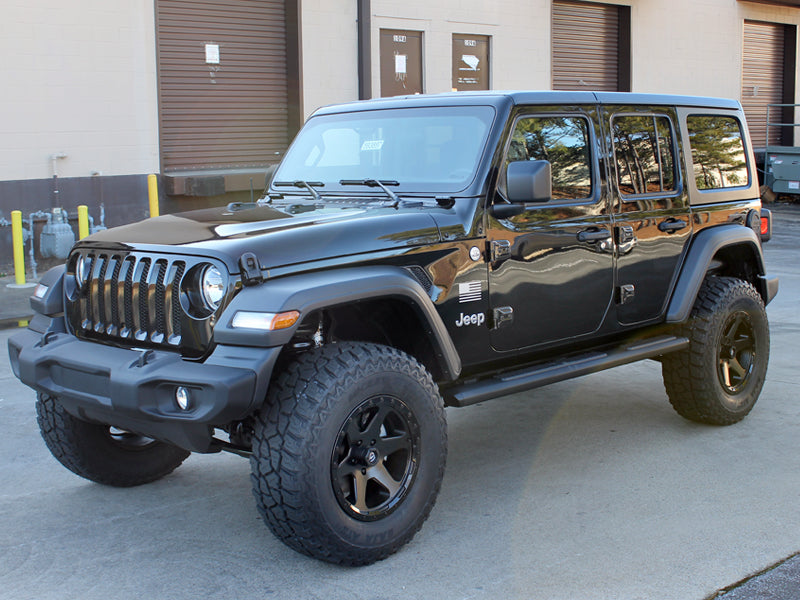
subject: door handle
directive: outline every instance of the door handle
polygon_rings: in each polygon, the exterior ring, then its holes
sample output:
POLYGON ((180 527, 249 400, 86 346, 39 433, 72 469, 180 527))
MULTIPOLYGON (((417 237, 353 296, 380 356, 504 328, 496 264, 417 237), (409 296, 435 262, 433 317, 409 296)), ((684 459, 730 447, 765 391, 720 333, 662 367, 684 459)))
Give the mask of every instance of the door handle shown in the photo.
POLYGON ((609 231, 605 229, 599 229, 593 228, 591 229, 583 230, 577 233, 577 239, 581 242, 594 242, 608 239, 612 236, 609 231))
POLYGON ((658 229, 663 232, 672 233, 680 230, 686 227, 688 223, 682 220, 678 219, 671 219, 660 222, 658 226, 658 229))

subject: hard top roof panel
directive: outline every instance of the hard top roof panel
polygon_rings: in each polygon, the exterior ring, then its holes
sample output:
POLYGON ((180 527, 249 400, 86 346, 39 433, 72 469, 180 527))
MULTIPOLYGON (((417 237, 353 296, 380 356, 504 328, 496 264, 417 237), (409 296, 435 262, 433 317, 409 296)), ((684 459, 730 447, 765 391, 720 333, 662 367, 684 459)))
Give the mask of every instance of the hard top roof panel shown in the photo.
POLYGON ((412 107, 417 106, 451 106, 483 104, 499 107, 510 104, 521 105, 595 104, 679 106, 737 110, 741 108, 738 101, 729 99, 678 95, 611 92, 570 91, 477 91, 473 92, 453 92, 438 94, 421 94, 383 98, 322 107, 314 113, 319 114, 412 107))

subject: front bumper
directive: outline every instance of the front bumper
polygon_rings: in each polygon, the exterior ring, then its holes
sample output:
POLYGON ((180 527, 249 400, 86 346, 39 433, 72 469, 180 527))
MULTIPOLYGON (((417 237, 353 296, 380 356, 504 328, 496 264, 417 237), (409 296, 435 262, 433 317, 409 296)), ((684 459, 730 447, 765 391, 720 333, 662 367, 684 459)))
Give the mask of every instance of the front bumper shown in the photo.
POLYGON ((49 332, 44 334, 27 328, 9 338, 9 353, 13 372, 22 382, 38 391, 58 398, 68 412, 78 418, 119 427, 196 452, 210 452, 220 449, 213 441, 213 428, 242 419, 253 412, 263 400, 271 372, 281 348, 258 348, 220 345, 204 362, 186 361, 174 352, 119 348, 81 340, 68 333, 49 332), (174 398, 178 385, 190 390, 191 404, 187 410, 180 410, 174 398))

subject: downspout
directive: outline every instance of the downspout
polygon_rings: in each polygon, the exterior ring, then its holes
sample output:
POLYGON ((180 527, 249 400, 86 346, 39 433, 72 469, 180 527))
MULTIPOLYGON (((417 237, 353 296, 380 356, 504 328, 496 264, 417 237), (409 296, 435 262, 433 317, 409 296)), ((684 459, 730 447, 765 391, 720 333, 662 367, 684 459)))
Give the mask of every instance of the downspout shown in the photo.
POLYGON ((357 28, 358 50, 358 88, 359 100, 365 100, 372 98, 371 65, 371 9, 370 0, 357 0, 357 28))

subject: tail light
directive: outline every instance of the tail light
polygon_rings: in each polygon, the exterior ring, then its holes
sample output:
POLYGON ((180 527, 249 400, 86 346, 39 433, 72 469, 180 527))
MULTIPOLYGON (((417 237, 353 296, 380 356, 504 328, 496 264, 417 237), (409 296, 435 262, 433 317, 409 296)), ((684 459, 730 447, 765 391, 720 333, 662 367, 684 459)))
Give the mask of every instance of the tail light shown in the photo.
POLYGON ((771 211, 767 209, 762 208, 760 215, 760 236, 762 243, 770 240, 772 236, 772 218, 771 211))

